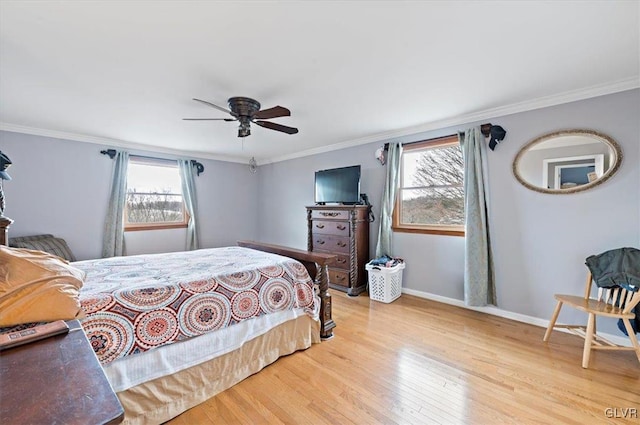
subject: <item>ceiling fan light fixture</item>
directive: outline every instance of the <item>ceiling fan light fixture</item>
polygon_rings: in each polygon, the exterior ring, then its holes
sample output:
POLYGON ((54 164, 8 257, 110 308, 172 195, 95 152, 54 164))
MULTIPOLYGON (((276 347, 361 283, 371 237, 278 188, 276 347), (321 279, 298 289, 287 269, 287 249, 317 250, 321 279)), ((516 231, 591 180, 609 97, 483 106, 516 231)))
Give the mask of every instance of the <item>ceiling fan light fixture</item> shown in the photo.
POLYGON ((250 135, 251 134, 250 129, 250 120, 245 117, 241 117, 240 119, 240 123, 238 129, 238 137, 246 137, 250 135))

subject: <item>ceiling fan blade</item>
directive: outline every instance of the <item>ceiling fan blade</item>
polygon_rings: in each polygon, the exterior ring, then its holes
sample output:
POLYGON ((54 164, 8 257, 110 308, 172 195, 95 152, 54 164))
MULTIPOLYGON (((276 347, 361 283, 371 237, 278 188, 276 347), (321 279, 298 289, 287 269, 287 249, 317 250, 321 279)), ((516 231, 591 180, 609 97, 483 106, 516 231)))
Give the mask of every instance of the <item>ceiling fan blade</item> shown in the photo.
POLYGON ((274 107, 258 111, 254 116, 254 118, 261 119, 268 119, 287 116, 292 115, 289 109, 279 106, 274 107))
POLYGON ((223 107, 221 107, 210 102, 195 98, 192 99, 194 100, 210 106, 224 112, 231 114, 231 111, 223 107))
POLYGON ((183 120, 191 120, 195 121, 200 120, 214 120, 231 121, 237 121, 237 119, 227 118, 183 118, 183 120))
POLYGON ((294 134, 298 133, 298 129, 267 121, 254 121, 254 123, 262 127, 282 132, 289 134, 294 134))

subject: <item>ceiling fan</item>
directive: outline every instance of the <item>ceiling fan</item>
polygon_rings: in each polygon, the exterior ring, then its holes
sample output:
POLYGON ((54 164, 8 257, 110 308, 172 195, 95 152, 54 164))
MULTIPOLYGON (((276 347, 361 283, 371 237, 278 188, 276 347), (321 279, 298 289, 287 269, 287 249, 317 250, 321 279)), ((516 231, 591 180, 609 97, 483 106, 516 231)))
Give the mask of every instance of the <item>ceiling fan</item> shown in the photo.
POLYGON ((210 106, 223 112, 229 113, 234 118, 182 118, 186 120, 200 121, 207 120, 239 121, 238 133, 238 137, 245 137, 250 135, 250 124, 254 123, 262 127, 290 134, 297 134, 299 129, 263 120, 273 118, 291 116, 290 110, 281 106, 276 106, 268 109, 260 110, 261 106, 259 102, 253 99, 245 97, 231 97, 228 101, 229 109, 214 104, 204 100, 194 98, 193 100, 210 106))

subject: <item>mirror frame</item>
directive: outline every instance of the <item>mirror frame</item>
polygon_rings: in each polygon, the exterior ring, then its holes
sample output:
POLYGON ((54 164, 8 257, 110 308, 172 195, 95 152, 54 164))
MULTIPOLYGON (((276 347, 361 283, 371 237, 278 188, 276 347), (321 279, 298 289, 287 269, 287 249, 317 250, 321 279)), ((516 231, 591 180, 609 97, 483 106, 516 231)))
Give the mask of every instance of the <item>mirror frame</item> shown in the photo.
POLYGON ((520 149, 513 162, 512 167, 512 171, 515 177, 522 185, 531 190, 542 193, 553 194, 570 194, 587 190, 599 185, 606 181, 617 172, 622 163, 623 155, 620 145, 610 137, 601 133, 592 130, 582 129, 570 129, 553 132, 543 135, 527 143, 520 149), (576 136, 582 135, 588 137, 597 139, 607 145, 613 150, 615 157, 614 165, 607 170, 600 178, 586 184, 570 188, 562 189, 552 189, 544 188, 533 185, 522 178, 518 171, 518 165, 524 154, 532 147, 553 138, 563 136, 576 136))

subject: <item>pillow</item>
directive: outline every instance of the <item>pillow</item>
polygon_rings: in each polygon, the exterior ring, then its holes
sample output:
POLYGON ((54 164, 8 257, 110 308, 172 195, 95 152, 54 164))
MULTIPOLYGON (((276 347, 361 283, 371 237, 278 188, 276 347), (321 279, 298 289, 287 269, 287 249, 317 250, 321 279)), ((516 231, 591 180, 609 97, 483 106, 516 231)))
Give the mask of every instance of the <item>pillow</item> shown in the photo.
POLYGON ((12 326, 32 322, 46 322, 58 320, 68 320, 84 317, 79 300, 79 293, 85 276, 84 272, 73 267, 66 261, 56 256, 44 252, 17 248, 11 248, 0 245, 0 327, 12 326))
POLYGON ((43 251, 57 256, 69 261, 77 261, 71 250, 64 239, 54 237, 51 235, 35 235, 37 236, 32 236, 13 238, 10 241, 10 246, 12 247, 43 251))

